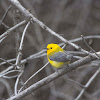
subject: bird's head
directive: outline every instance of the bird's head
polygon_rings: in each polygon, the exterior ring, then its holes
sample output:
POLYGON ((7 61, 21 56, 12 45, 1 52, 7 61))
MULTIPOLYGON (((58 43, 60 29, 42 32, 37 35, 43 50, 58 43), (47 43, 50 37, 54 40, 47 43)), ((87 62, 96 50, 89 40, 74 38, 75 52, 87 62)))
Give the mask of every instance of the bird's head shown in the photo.
POLYGON ((52 44, 48 44, 47 47, 47 55, 51 53, 52 53, 52 54, 60 51, 63 50, 59 45, 51 43, 52 44))

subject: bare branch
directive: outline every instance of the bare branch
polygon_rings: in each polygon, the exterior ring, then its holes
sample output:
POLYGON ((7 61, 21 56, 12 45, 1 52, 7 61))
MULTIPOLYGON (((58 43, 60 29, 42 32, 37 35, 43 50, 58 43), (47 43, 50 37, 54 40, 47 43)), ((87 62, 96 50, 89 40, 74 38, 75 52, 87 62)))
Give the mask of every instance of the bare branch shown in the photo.
POLYGON ((17 72, 19 72, 19 70, 10 70, 12 71, 8 71, 2 74, 1 72, 0 74, 0 78, 10 73, 17 72))
MULTIPOLYGON (((8 29, 11 28, 3 22, 2 21, 2 25, 8 29)), ((1 19, 0 21, 1 23, 1 19)))
POLYGON ((66 78, 64 75, 65 82, 66 80, 66 79, 73 83, 74 83, 79 86, 83 88, 85 86, 83 85, 78 82, 71 79, 67 76, 66 78))
POLYGON ((16 80, 15 87, 14 88, 14 92, 16 96, 17 94, 17 90, 18 92, 17 88, 19 81, 19 80, 23 73, 23 71, 22 69, 16 80))
POLYGON ((10 33, 11 32, 18 28, 27 23, 27 21, 25 20, 21 22, 9 29, 1 35, 0 36, 0 44, 10 33))
POLYGON ((32 75, 23 85, 20 89, 19 92, 21 92, 25 85, 35 76, 42 70, 50 63, 48 61, 45 65, 32 75))
MULTIPOLYGON (((23 64, 30 60, 38 58, 45 56, 46 56, 46 52, 45 54, 46 50, 44 49, 39 52, 30 56, 25 59, 21 60, 21 64, 23 64)), ((16 66, 9 66, 9 67, 1 72, 0 71, 0 75, 5 73, 9 71, 10 70, 11 70, 16 66)), ((0 65, 6 64, 6 62, 2 62, 0 65)), ((11 61, 14 60, 15 61, 17 59, 12 59, 11 61)), ((9 62, 10 60, 6 60, 9 62)))
POLYGON ((89 52, 83 49, 77 45, 67 40, 52 30, 43 23, 36 18, 27 10, 22 6, 18 0, 9 0, 12 4, 18 8, 24 15, 26 17, 30 18, 31 17, 34 23, 35 22, 36 23, 45 30, 47 31, 58 38, 65 43, 70 45, 77 49, 78 50, 79 50, 87 54, 88 55, 92 55, 90 56, 96 57, 96 56, 89 52))
POLYGON ((17 75, 9 76, 1 76, 6 79, 10 79, 18 77, 18 73, 17 75))
POLYGON ((14 66, 9 66, 9 67, 1 72, 0 73, 1 74, 3 74, 14 68, 14 66))
POLYGON ((3 16, 1 20, 0 27, 1 25, 9 11, 12 7, 11 5, 10 5, 3 16))
POLYGON ((25 35, 27 29, 30 24, 30 21, 29 21, 26 26, 23 32, 22 38, 21 39, 20 46, 18 52, 18 54, 16 60, 16 66, 18 69, 21 61, 22 55, 21 51, 22 53, 23 42, 25 35))
MULTIPOLYGON (((85 39, 100 39, 100 35, 91 35, 89 36, 84 36, 85 39)), ((68 41, 72 42, 77 42, 81 40, 82 40, 81 36, 80 38, 76 38, 68 41)))
POLYGON ((81 98, 85 91, 94 80, 100 72, 100 66, 99 68, 93 75, 86 84, 85 86, 76 98, 75 100, 79 100, 81 98))
POLYGON ((100 58, 98 55, 97 55, 95 50, 93 49, 91 48, 93 47, 90 47, 83 36, 82 34, 81 36, 82 38, 87 47, 91 50, 92 50, 93 54, 94 52, 95 54, 96 55, 99 60, 100 58))
POLYGON ((0 60, 1 60, 13 66, 15 65, 2 58, 0 58, 0 60))
POLYGON ((1 66, 8 63, 15 61, 17 60, 15 59, 9 59, 11 60, 7 60, 1 63, 0 62, 0 66, 1 66))
MULTIPOLYGON (((48 76, 43 79, 32 85, 28 88, 16 95, 8 99, 9 100, 16 100, 20 99, 29 94, 33 91, 34 91, 39 88, 47 84, 61 76, 68 72, 69 72, 76 69, 84 64, 89 63, 91 61, 96 59, 94 56, 93 58, 86 56, 88 57, 85 57, 79 60, 74 62, 74 63, 68 65, 70 66, 65 69, 60 69, 59 71, 52 74, 48 76)), ((100 52, 97 53, 100 55, 100 52)))

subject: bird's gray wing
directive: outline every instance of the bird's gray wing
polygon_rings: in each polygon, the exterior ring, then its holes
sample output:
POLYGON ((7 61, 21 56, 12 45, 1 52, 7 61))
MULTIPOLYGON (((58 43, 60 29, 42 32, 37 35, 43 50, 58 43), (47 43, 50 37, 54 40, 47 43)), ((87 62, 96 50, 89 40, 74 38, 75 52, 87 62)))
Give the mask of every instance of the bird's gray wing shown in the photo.
POLYGON ((56 53, 52 56, 49 57, 50 60, 60 62, 64 62, 71 61, 73 57, 73 55, 72 54, 68 54, 64 52, 59 52, 57 53, 56 53))

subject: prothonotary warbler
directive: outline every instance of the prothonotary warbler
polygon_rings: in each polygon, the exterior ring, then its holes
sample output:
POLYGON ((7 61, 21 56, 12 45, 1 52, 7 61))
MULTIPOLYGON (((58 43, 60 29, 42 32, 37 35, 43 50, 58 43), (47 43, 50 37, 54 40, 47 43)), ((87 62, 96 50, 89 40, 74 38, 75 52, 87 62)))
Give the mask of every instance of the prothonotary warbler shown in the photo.
POLYGON ((66 64, 68 65, 73 58, 73 55, 72 54, 68 54, 65 50, 60 47, 59 45, 55 44, 51 43, 53 44, 48 44, 47 47, 47 56, 48 60, 52 66, 57 67, 55 68, 60 68, 66 64))

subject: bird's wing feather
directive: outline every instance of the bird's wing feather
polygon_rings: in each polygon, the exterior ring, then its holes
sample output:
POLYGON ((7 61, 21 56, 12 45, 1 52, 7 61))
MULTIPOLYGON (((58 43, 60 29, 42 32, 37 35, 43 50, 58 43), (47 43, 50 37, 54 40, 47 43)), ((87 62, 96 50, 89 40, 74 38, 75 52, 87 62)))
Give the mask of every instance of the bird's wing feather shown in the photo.
POLYGON ((73 56, 72 54, 68 54, 64 52, 60 52, 56 53, 52 56, 49 57, 50 60, 59 62, 63 62, 72 61, 70 60, 74 57, 73 56))

